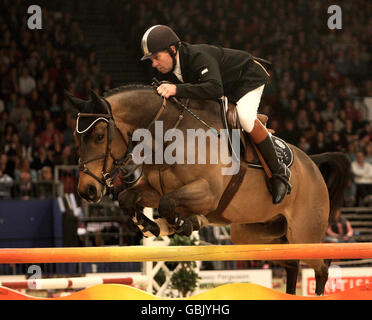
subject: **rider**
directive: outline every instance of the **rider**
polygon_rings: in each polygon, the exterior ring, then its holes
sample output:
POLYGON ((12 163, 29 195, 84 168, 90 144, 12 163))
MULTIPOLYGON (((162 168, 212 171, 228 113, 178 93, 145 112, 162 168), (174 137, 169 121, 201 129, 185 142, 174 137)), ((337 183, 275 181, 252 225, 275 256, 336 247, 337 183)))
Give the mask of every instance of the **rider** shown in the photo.
POLYGON ((277 204, 281 202, 289 190, 289 184, 290 172, 287 166, 278 159, 271 137, 265 126, 257 118, 257 112, 264 87, 269 78, 269 74, 259 61, 248 52, 204 44, 194 45, 181 41, 172 29, 164 25, 154 25, 144 33, 141 44, 144 55, 141 60, 150 59, 152 63, 152 67, 157 69, 160 79, 169 81, 172 83, 163 83, 157 89, 158 93, 165 98, 176 96, 182 98, 205 99, 216 100, 225 95, 232 101, 236 103, 237 110, 242 128, 250 135, 265 159, 272 173, 270 181, 273 204, 277 204))

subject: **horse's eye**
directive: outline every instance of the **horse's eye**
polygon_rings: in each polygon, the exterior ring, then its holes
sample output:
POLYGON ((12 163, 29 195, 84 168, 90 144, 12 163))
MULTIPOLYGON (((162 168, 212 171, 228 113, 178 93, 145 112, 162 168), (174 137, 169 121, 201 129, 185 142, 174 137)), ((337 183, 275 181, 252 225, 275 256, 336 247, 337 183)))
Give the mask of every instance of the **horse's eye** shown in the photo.
POLYGON ((99 142, 103 140, 104 136, 104 134, 98 134, 96 137, 96 141, 99 142))

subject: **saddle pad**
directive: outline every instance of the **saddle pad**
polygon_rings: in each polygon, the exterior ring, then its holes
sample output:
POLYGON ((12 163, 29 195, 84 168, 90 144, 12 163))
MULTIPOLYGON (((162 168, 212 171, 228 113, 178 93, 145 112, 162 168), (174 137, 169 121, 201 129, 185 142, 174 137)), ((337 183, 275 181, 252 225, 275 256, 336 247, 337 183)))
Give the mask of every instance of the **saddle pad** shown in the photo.
MULTIPOLYGON (((279 159, 289 167, 291 166, 293 162, 294 156, 292 151, 286 142, 280 138, 273 135, 272 136, 272 140, 277 154, 279 159)), ((252 167, 261 168, 262 168, 262 165, 258 162, 256 163, 248 163, 248 166, 252 167)))

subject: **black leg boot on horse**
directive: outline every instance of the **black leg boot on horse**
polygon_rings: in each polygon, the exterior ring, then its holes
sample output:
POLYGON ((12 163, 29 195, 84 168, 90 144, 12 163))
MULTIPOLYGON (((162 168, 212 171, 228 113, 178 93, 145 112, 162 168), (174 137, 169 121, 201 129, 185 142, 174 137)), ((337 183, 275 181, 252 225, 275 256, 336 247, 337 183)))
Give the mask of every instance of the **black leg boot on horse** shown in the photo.
POLYGON ((278 204, 284 199, 285 195, 290 193, 291 189, 291 186, 289 182, 290 176, 290 171, 288 167, 278 158, 271 136, 266 128, 257 118, 254 123, 253 130, 249 134, 255 144, 266 162, 271 172, 271 177, 269 177, 269 181, 270 185, 269 188, 272 195, 272 200, 274 204, 278 204))
POLYGON ((176 208, 176 201, 164 195, 160 200, 158 210, 161 217, 165 218, 170 225, 175 229, 175 233, 181 236, 190 236, 193 231, 193 225, 191 221, 182 217, 175 212, 176 208))

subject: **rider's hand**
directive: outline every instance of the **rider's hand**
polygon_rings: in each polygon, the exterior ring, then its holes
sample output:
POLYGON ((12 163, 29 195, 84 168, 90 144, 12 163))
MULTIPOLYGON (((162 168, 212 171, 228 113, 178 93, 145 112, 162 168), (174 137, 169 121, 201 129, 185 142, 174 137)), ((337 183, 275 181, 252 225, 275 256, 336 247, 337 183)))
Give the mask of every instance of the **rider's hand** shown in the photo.
POLYGON ((171 96, 177 95, 176 94, 176 85, 172 84, 161 84, 157 89, 158 94, 166 98, 168 98, 171 96))

